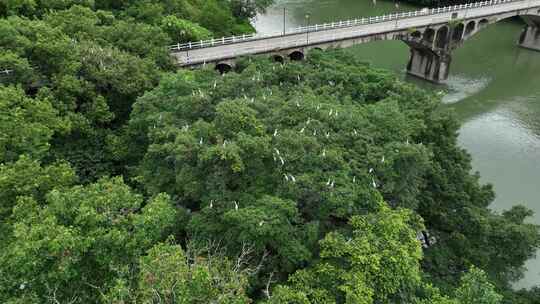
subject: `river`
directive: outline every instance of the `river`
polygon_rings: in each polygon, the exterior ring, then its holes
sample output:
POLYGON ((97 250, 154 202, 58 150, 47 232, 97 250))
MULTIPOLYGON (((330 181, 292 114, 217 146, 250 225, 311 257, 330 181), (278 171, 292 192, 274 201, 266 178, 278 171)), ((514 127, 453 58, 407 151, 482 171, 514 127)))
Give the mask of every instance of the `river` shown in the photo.
MULTIPOLYGON (((400 41, 383 41, 356 46, 349 49, 352 54, 372 63, 376 67, 386 68, 394 71, 407 81, 411 81, 429 89, 443 90, 445 106, 454 109, 462 123, 459 139, 460 144, 472 154, 474 171, 480 171, 482 183, 493 183, 497 198, 490 207, 496 211, 502 211, 516 204, 523 204, 536 212, 531 222, 540 224, 540 206, 538 199, 540 192, 540 53, 518 48, 516 43, 523 26, 517 22, 500 22, 483 30, 454 52, 448 81, 443 86, 435 86, 404 75, 409 53, 408 47, 400 41)), ((396 7, 395 2, 376 0, 277 0, 277 4, 268 9, 267 13, 256 18, 253 23, 259 33, 266 34, 281 32, 284 26, 288 29, 311 24, 328 22, 360 17, 381 15, 389 12, 417 10, 414 6, 401 3, 396 7)), ((524 278, 515 284, 515 288, 527 288, 540 283, 540 251, 538 257, 526 263, 527 271, 524 278)))

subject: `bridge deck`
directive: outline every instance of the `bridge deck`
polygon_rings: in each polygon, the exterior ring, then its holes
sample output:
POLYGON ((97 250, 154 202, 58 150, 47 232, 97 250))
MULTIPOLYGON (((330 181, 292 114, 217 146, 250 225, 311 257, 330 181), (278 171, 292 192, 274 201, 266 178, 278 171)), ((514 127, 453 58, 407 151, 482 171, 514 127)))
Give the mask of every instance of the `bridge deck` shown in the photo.
POLYGON ((522 10, 525 14, 527 9, 540 7, 540 0, 494 0, 463 5, 375 17, 344 21, 330 25, 316 25, 298 29, 294 32, 283 35, 276 35, 264 37, 255 37, 251 36, 245 40, 238 38, 240 42, 221 44, 223 42, 230 42, 230 38, 213 40, 204 42, 179 45, 171 49, 172 55, 176 57, 179 66, 186 66, 229 59, 247 55, 275 52, 281 50, 313 46, 331 42, 356 38, 384 33, 397 32, 419 27, 448 23, 454 20, 462 20, 493 16, 514 11, 519 15, 522 10))

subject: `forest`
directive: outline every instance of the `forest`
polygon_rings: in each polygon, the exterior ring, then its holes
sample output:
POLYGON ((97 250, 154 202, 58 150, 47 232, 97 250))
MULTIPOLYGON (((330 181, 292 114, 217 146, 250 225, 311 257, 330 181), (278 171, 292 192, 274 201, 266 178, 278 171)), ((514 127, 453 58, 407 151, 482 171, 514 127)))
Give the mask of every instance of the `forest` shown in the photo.
POLYGON ((176 69, 166 47, 175 43, 254 31, 248 20, 269 6, 273 0, 4 0, 0 2, 0 72, 0 115, 0 302, 12 304, 35 303, 205 303, 316 304, 329 303, 540 304, 540 286, 529 290, 514 290, 511 283, 523 276, 524 264, 540 247, 540 227, 527 222, 533 212, 519 205, 499 214, 488 209, 495 196, 492 186, 480 184, 479 173, 472 172, 470 155, 457 144, 459 122, 451 111, 440 107, 440 96, 404 82, 390 72, 373 67, 339 50, 313 51, 302 61, 274 62, 267 57, 241 58, 230 73, 220 74, 210 66, 198 70, 176 69))

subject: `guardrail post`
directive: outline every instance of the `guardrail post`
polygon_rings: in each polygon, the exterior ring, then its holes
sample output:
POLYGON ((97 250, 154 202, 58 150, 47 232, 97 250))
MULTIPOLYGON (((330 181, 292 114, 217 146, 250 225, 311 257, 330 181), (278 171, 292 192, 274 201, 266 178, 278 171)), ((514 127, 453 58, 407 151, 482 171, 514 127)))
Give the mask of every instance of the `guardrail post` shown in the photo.
POLYGON ((190 50, 192 47, 192 42, 190 40, 189 45, 190 50))

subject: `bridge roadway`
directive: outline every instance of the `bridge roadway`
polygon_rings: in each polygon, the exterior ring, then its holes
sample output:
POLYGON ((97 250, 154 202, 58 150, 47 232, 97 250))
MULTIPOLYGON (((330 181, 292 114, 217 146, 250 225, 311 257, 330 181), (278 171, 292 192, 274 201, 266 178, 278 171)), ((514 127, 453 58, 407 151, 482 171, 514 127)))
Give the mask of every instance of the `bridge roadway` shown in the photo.
POLYGON ((540 0, 492 0, 488 1, 432 9, 351 20, 299 28, 289 33, 265 36, 238 36, 176 45, 171 47, 171 52, 180 67, 195 66, 208 63, 224 64, 232 65, 234 59, 241 56, 260 54, 273 54, 277 56, 295 56, 301 59, 307 50, 313 48, 346 47, 356 44, 379 40, 402 40, 411 47, 411 59, 407 68, 408 72, 431 81, 438 82, 445 80, 448 74, 448 68, 450 61, 450 51, 459 45, 482 27, 513 16, 523 16, 528 25, 520 41, 520 45, 540 51, 540 0), (443 36, 436 37, 430 31, 438 32, 442 27, 447 27, 443 36), (471 19, 475 23, 470 27, 471 19), (438 38, 442 43, 436 42, 438 38))

